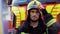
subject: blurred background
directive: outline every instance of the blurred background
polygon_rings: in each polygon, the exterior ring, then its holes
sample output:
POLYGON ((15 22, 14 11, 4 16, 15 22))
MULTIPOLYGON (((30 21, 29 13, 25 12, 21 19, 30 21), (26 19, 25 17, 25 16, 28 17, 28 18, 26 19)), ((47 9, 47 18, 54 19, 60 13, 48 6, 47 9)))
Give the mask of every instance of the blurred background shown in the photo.
MULTIPOLYGON (((27 8, 28 3, 32 3, 34 2, 32 1, 36 1, 37 5, 42 4, 45 9, 46 7, 47 12, 51 14, 56 21, 60 21, 58 19, 60 18, 59 15, 60 17, 60 0, 0 0, 0 34, 16 34, 14 33, 17 28, 22 25, 22 21, 23 22, 26 20, 27 16, 27 10, 28 6, 27 8), (58 18, 58 17, 59 17, 59 18, 58 18)), ((31 4, 31 5, 32 5, 33 4, 31 4)))

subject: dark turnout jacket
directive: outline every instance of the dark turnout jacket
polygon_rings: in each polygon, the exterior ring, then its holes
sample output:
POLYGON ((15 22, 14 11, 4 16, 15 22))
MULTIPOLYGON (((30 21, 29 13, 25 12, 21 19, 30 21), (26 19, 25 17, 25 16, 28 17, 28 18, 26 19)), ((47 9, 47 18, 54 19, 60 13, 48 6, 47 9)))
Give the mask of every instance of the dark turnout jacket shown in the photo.
MULTIPOLYGON (((48 34, 58 34, 60 31, 60 26, 57 22, 56 24, 56 20, 53 24, 48 27, 48 34)), ((50 14, 46 14, 45 13, 44 20, 46 24, 53 19, 52 15, 50 14)), ((50 23, 51 24, 53 21, 50 23)))
POLYGON ((46 25, 42 25, 41 27, 40 22, 37 27, 33 28, 32 26, 29 26, 31 25, 27 22, 25 23, 17 29, 16 34, 21 34, 22 32, 30 34, 44 34, 42 33, 46 32, 46 25))
POLYGON ((51 25, 48 27, 48 30, 47 30, 48 31, 48 34, 60 34, 59 32, 60 32, 60 25, 57 22, 53 20, 53 18, 52 15, 47 12, 46 9, 43 9, 42 12, 44 16, 44 21, 47 24, 47 27, 50 23, 51 25), (52 20, 52 22, 49 23, 49 21, 51 21, 52 20), (48 22, 49 24, 47 24, 48 22), (51 23, 53 23, 52 25, 51 23), (54 22, 54 23, 53 22, 54 22))

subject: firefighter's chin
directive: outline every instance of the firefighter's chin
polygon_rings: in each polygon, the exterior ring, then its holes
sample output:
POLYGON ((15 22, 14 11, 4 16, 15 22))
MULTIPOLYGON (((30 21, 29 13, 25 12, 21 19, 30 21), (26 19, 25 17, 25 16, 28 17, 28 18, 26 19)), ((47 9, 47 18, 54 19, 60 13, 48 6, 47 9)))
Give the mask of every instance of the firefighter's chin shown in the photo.
POLYGON ((31 19, 32 22, 37 22, 39 20, 32 19, 34 20, 31 19))

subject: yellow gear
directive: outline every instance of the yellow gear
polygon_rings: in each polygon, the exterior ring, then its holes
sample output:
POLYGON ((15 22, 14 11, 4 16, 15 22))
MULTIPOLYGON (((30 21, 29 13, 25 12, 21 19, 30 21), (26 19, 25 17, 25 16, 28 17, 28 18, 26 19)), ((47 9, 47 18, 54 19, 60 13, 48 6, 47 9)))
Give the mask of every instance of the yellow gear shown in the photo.
POLYGON ((52 19, 47 23, 47 27, 49 27, 55 23, 57 21, 55 19, 52 19))

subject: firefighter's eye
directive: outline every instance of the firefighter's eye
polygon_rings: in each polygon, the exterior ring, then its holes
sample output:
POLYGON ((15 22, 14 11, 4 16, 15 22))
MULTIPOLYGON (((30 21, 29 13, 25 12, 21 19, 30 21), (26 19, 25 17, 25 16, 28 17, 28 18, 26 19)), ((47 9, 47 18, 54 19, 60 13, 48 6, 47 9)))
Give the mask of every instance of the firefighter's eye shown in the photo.
POLYGON ((33 13, 34 13, 34 11, 30 11, 33 13))
POLYGON ((36 13, 39 13, 39 11, 36 11, 36 13))

